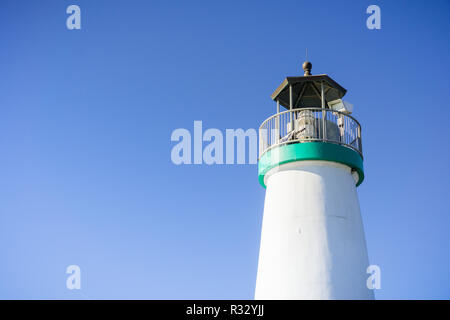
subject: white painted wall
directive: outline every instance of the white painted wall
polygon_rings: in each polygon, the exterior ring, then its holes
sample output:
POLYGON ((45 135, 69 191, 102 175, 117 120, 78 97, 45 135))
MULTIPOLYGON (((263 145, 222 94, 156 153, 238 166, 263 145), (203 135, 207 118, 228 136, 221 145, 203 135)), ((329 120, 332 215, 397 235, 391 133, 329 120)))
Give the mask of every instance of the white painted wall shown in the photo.
POLYGON ((256 288, 255 299, 374 299, 373 291, 367 288, 366 281, 370 275, 365 272, 369 264, 355 181, 357 176, 351 174, 350 168, 341 164, 325 161, 298 161, 285 164, 268 172, 265 177, 266 193, 256 288))

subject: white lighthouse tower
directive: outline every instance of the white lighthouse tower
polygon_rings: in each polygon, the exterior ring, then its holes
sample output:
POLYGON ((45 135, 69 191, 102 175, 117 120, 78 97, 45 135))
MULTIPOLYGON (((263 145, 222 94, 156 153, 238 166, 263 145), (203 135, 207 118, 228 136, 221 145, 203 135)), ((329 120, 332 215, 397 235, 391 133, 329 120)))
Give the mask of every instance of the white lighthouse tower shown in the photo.
POLYGON ((347 91, 327 75, 311 75, 311 62, 304 62, 304 77, 287 77, 271 96, 277 104, 277 113, 264 121, 260 128, 260 152, 258 164, 259 182, 266 190, 255 299, 374 299, 373 291, 366 287, 368 258, 356 187, 361 184, 364 178, 360 123, 350 115, 354 106, 341 100, 347 91), (280 113, 280 105, 289 110, 280 113))

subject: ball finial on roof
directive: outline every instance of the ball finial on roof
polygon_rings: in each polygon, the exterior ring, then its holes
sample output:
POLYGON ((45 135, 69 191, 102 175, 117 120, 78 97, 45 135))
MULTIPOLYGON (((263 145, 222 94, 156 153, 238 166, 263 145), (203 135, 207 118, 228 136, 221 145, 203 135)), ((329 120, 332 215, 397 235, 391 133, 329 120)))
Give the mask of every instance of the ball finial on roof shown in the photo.
POLYGON ((311 73, 312 66, 311 62, 307 61, 305 61, 302 66, 304 71, 304 76, 308 76, 312 74, 311 73))

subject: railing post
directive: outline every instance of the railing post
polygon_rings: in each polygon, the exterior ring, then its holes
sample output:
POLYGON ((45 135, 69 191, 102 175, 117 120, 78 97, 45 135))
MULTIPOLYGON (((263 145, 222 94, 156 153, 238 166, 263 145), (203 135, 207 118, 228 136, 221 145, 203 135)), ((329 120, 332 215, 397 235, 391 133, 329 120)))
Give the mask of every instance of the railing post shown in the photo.
POLYGON ((358 148, 361 154, 362 154, 362 148, 361 133, 361 129, 360 125, 357 125, 358 143, 358 148))
POLYGON ((280 138, 281 138, 280 134, 281 120, 279 113, 280 113, 280 104, 278 98, 277 100, 277 113, 275 121, 276 131, 276 142, 277 144, 280 138))
POLYGON ((290 83, 289 87, 289 91, 290 109, 290 113, 291 129, 293 132, 294 128, 294 120, 292 110, 293 112, 293 97, 292 86, 290 83))
POLYGON ((325 103, 324 88, 323 81, 321 81, 321 101, 322 115, 322 119, 323 125, 322 123, 323 129, 323 134, 322 138, 323 140, 327 140, 326 123, 326 111, 324 110, 325 108, 325 103))

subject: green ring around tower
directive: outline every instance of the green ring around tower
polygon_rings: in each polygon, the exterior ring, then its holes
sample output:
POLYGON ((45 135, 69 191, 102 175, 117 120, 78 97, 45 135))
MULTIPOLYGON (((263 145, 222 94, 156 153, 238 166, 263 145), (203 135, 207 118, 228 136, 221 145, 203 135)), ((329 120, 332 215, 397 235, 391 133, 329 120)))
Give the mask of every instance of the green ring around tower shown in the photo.
POLYGON ((337 162, 348 166, 357 171, 359 176, 359 179, 356 186, 360 185, 364 179, 363 159, 358 152, 348 147, 337 144, 325 142, 305 142, 301 143, 285 144, 271 149, 262 155, 258 162, 258 178, 261 185, 265 188, 264 178, 266 173, 270 170, 280 165, 290 162, 308 160, 319 160, 337 162))

